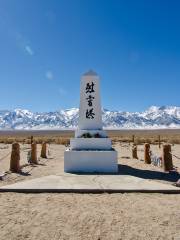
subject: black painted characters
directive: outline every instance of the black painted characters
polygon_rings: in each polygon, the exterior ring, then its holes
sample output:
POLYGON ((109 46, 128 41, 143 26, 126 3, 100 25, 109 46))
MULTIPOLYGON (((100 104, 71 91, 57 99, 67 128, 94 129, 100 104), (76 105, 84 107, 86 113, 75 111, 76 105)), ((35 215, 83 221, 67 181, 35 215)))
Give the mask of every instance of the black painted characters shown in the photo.
POLYGON ((91 94, 95 93, 94 87, 95 85, 93 81, 91 84, 89 83, 86 84, 86 94, 88 95, 86 99, 87 101, 87 105, 92 108, 90 108, 86 110, 86 118, 89 119, 93 119, 95 115, 93 105, 93 100, 96 98, 91 94), (88 94, 89 92, 89 96, 88 94))

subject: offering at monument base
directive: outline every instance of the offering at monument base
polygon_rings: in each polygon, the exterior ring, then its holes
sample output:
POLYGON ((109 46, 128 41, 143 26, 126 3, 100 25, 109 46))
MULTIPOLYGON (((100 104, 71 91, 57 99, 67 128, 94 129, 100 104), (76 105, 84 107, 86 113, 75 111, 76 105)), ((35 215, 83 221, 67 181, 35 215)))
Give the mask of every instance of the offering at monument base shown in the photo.
POLYGON ((67 149, 64 154, 64 168, 65 172, 99 172, 114 173, 118 171, 117 157, 117 153, 112 147, 111 140, 107 137, 106 133, 102 128, 102 118, 100 98, 99 83, 99 78, 97 74, 93 71, 89 71, 82 76, 81 83, 80 102, 79 117, 78 128, 75 133, 75 138, 70 140, 70 149, 67 149))

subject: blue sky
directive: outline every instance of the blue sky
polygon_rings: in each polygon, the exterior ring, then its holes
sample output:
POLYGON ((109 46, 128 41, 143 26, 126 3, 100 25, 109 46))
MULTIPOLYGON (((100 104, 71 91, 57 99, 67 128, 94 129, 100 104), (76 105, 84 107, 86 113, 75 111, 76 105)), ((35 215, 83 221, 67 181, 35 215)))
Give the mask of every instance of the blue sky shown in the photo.
POLYGON ((113 110, 142 111, 152 105, 180 105, 180 16, 179 12, 180 2, 176 0, 154 0, 150 1, 144 0, 67 0, 40 0, 36 1, 22 0, 0 0, 0 109, 24 108, 34 111, 51 111, 79 106, 79 98, 80 78, 81 74, 90 69, 94 70, 101 76, 101 94, 103 107, 113 110))

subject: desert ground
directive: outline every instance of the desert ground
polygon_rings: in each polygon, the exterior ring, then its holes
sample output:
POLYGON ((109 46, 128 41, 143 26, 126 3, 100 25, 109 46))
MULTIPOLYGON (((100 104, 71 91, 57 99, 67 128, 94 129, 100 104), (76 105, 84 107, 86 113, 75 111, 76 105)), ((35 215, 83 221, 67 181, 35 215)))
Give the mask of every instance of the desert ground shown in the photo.
MULTIPOLYGON (((42 240, 71 239, 144 239, 169 239, 180 240, 180 194, 161 194, 139 193, 109 194, 105 193, 101 194, 75 194, 70 193, 62 194, 52 193, 34 194, 12 193, 0 193, 0 240, 20 240, 29 239, 34 240, 38 239, 42 240)), ((165 184, 172 184, 180 178, 179 174, 180 170, 180 144, 172 144, 173 163, 177 172, 171 173, 164 173, 162 169, 156 166, 144 164, 143 157, 143 144, 138 145, 138 159, 132 159, 132 143, 119 141, 117 136, 113 141, 113 145, 118 152, 119 174, 128 174, 139 177, 148 179, 151 181, 159 181, 165 184)), ((0 182, 0 186, 43 176, 54 174, 58 174, 63 172, 63 154, 66 147, 64 145, 52 143, 48 145, 48 159, 39 158, 39 164, 34 166, 27 164, 27 153, 30 149, 30 145, 24 141, 21 145, 21 158, 22 172, 19 174, 9 172, 0 182)), ((11 148, 11 144, 0 143, 0 172, 4 172, 9 170, 9 164, 11 148)), ((158 156, 163 152, 156 142, 151 145, 152 152, 158 156)), ((38 156, 40 156, 41 145, 38 143, 38 156)))

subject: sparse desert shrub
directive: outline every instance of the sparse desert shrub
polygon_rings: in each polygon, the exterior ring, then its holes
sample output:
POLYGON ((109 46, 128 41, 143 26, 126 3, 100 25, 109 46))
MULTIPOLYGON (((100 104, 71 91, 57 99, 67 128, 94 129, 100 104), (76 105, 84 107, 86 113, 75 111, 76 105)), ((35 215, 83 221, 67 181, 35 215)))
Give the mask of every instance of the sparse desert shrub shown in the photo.
POLYGON ((175 139, 171 138, 169 140, 170 143, 175 144, 180 144, 180 137, 179 139, 173 138, 175 139))
POLYGON ((11 144, 15 142, 15 138, 7 138, 4 142, 4 143, 9 144, 11 144))
POLYGON ((57 144, 64 145, 69 145, 70 143, 70 139, 68 138, 59 138, 55 140, 56 145, 57 144))
MULTIPOLYGON (((71 132, 71 133, 67 131, 60 134, 59 133, 50 135, 51 134, 47 135, 34 134, 34 139, 39 145, 43 142, 49 143, 53 143, 67 145, 70 141, 70 137, 74 137, 74 133, 71 132)), ((1 133, 0 138, 0 143, 8 144, 12 144, 14 142, 30 144, 31 142, 31 132, 26 135, 22 133, 22 135, 14 134, 6 135, 1 133)), ((158 144, 159 143, 158 138, 159 134, 152 134, 152 132, 148 132, 150 133, 143 134, 139 133, 134 135, 135 137, 135 144, 140 145, 146 143, 154 144, 158 144)), ((132 143, 132 136, 131 132, 127 132, 127 134, 122 134, 114 131, 113 133, 107 132, 109 137, 112 139, 112 144, 121 143, 132 143)), ((160 135, 160 140, 161 144, 165 143, 174 144, 180 144, 180 134, 177 133, 173 134, 168 134, 165 132, 160 135)), ((91 134, 87 132, 87 133, 80 137, 90 138, 91 137, 95 137, 100 138, 99 134, 95 134, 91 135, 91 134)))

